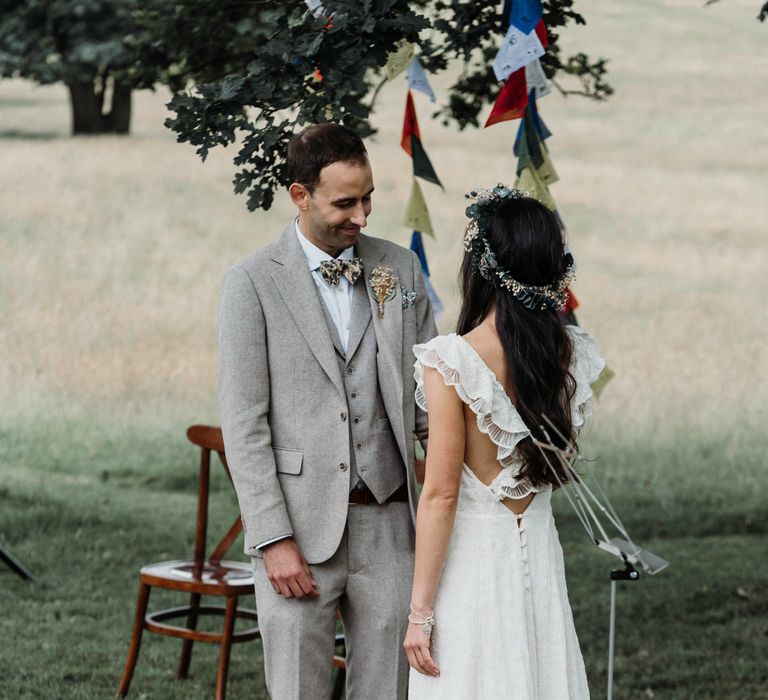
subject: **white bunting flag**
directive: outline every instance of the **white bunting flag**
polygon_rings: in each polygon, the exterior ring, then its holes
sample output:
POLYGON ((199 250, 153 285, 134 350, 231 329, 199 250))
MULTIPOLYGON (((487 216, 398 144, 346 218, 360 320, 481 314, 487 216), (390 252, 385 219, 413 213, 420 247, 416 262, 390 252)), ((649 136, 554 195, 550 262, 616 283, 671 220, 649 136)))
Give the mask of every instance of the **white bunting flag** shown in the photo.
POLYGON ((418 57, 415 55, 408 66, 407 75, 408 88, 420 91, 428 96, 432 102, 435 102, 435 96, 430 86, 425 72, 418 57))
POLYGON ((547 95, 551 92, 551 88, 545 74, 542 66, 540 60, 537 59, 525 66, 527 88, 528 92, 535 88, 535 97, 537 100, 542 97, 547 95))
POLYGON ((493 69, 498 81, 505 81, 513 72, 537 59, 544 54, 545 50, 541 43, 535 30, 526 35, 513 25, 511 25, 493 63, 493 69))

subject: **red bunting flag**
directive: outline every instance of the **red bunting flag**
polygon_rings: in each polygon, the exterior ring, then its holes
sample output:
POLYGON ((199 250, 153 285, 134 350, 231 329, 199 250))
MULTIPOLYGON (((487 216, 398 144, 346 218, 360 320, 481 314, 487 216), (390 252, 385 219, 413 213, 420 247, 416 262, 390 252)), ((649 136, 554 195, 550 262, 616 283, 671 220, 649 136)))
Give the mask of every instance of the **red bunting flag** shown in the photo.
POLYGON ((401 141, 402 148, 412 157, 411 135, 415 135, 420 140, 420 133, 415 108, 411 91, 409 90, 407 94, 406 106, 401 141))
POLYGON ((546 28, 543 20, 540 20, 535 27, 536 33, 542 45, 546 50, 548 42, 548 37, 546 28))
POLYGON ((566 289, 567 295, 567 299, 566 304, 564 308, 564 313, 569 314, 576 310, 575 309, 579 307, 579 303, 577 299, 569 287, 566 289))
POLYGON ((522 67, 510 75, 498 96, 484 128, 499 122, 521 118, 524 114, 528 101, 528 97, 525 68, 522 67))

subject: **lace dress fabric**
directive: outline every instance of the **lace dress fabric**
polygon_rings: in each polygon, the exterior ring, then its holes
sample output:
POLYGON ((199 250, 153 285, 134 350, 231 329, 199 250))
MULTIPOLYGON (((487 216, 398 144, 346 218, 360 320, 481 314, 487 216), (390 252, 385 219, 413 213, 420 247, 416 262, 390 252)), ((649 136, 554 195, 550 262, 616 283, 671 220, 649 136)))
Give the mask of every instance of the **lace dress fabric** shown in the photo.
MULTIPOLYGON (((521 462, 515 445, 531 434, 495 375, 463 337, 451 334, 414 347, 417 404, 428 411, 423 389, 424 367, 435 368, 476 416, 478 429, 497 445, 497 458, 503 469, 488 487, 481 482, 465 464, 462 469, 460 492, 454 525, 443 571, 434 602, 436 623, 431 648, 442 672, 439 678, 426 677, 411 669, 409 700, 581 700, 589 698, 587 680, 567 595, 562 552, 551 511, 551 488, 536 489, 528 480, 515 477, 521 462), (500 501, 507 497, 520 498, 536 493, 522 516, 516 516, 500 501)), ((573 424, 578 429, 590 414, 591 385, 605 366, 594 340, 578 327, 566 326, 574 345, 570 370, 577 383, 571 405, 573 424)))

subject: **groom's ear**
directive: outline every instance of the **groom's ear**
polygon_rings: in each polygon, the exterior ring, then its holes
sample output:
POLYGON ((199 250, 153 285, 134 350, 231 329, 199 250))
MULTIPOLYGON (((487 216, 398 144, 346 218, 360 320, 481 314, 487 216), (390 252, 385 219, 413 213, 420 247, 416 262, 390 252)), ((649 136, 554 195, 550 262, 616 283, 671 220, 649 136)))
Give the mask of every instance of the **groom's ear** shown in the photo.
POLYGON ((306 211, 309 207, 311 194, 305 186, 294 181, 288 188, 289 195, 294 204, 300 212, 306 211))

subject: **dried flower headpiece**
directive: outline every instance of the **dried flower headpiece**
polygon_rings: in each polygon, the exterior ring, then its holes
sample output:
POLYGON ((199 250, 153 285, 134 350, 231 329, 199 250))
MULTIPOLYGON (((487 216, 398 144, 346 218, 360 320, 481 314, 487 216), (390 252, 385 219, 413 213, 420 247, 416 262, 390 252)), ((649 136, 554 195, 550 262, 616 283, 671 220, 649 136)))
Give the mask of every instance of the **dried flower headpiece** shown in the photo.
POLYGON ((464 250, 472 253, 472 270, 477 272, 496 287, 506 289, 526 308, 530 310, 562 309, 567 301, 567 288, 574 278, 572 267, 574 259, 568 252, 565 256, 566 271, 550 284, 540 286, 522 283, 514 279, 509 272, 499 266, 487 238, 496 211, 505 201, 532 196, 524 191, 510 188, 500 183, 492 188, 475 189, 464 196, 475 201, 467 207, 465 212, 470 221, 466 228, 464 239, 464 250))

